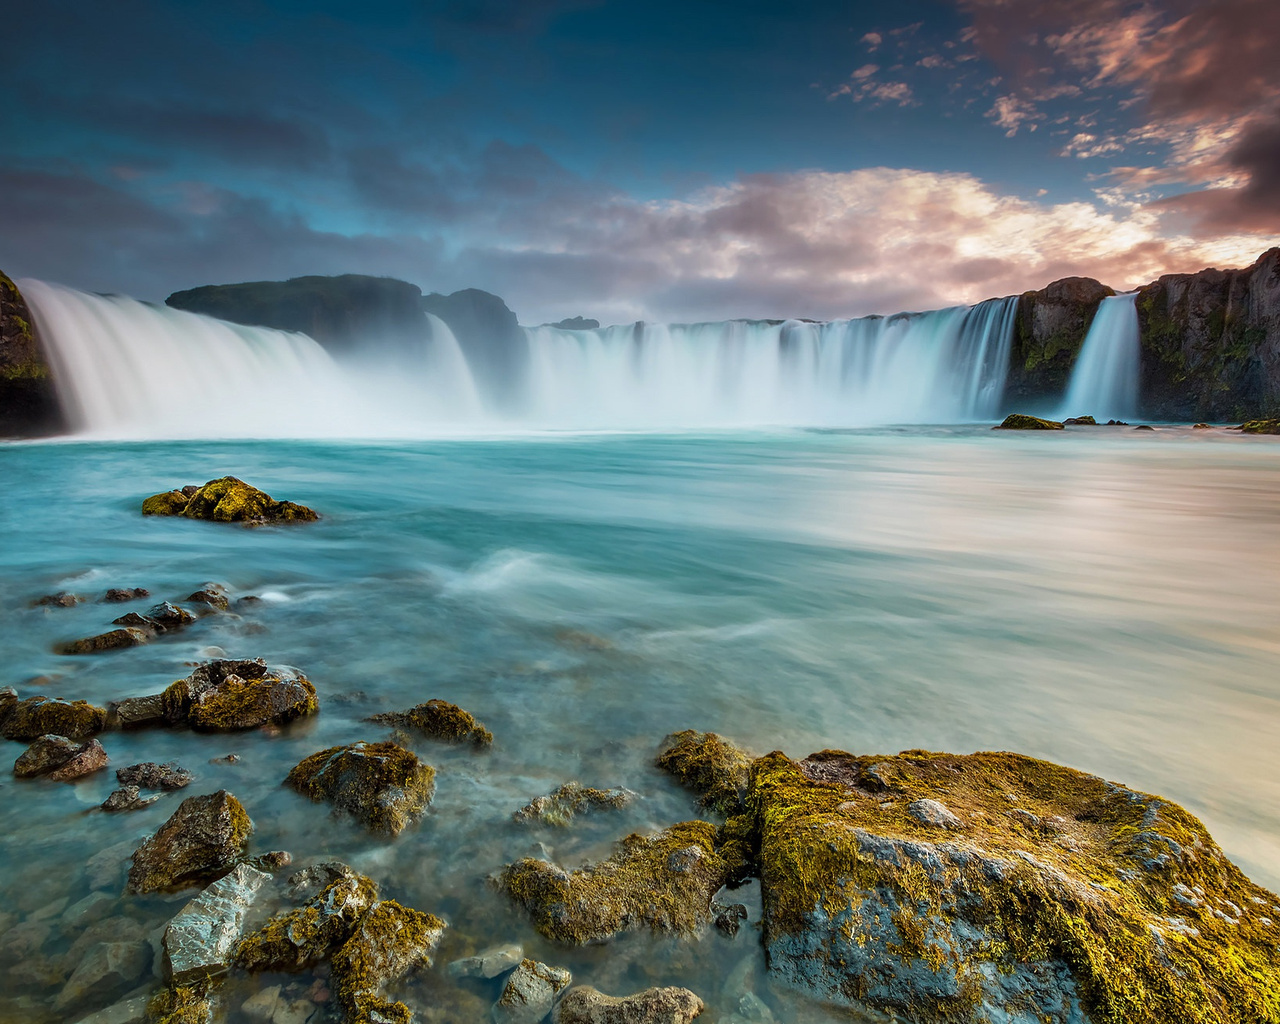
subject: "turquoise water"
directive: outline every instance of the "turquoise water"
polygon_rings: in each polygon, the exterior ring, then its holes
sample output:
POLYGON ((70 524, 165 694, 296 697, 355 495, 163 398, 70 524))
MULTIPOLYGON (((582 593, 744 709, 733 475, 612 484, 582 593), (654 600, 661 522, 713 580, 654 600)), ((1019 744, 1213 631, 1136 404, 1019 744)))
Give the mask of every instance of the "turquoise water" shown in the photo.
MULTIPOLYGON (((784 1020, 827 1020, 824 1011, 769 989, 750 928, 731 941, 713 932, 690 944, 631 935, 605 947, 570 952, 550 947, 484 883, 487 874, 542 844, 569 864, 602 855, 619 835, 694 817, 694 802, 649 767, 662 736, 681 727, 718 730, 757 752, 1011 749, 1060 761, 1185 803, 1255 880, 1280 887, 1280 450, 1272 439, 1175 429, 1031 435, 962 428, 681 436, 558 436, 371 444, 306 442, 61 443, 0 445, 0 686, 101 702, 158 690, 220 652, 298 666, 317 684, 322 714, 275 737, 152 732, 103 736, 114 765, 175 758, 199 776, 189 793, 231 788, 257 823, 254 850, 290 849, 298 860, 339 855, 376 877, 390 895, 450 920, 444 960, 495 941, 521 940, 536 957, 574 969, 575 980, 620 993, 656 983, 685 983, 726 1014, 735 990, 753 986, 784 1020), (490 755, 423 742, 416 749, 440 771, 429 816, 391 843, 374 839, 279 786, 290 766, 322 746, 386 735, 363 717, 439 696, 470 709, 497 735, 490 755), (181 599, 208 579, 262 600, 145 647, 81 659, 53 654, 57 642, 103 631, 115 615, 146 604, 35 608, 32 599, 63 588, 96 599, 109 587, 144 586, 158 599, 181 599), (139 516, 144 495, 229 473, 323 512, 315 526, 254 530, 139 516), (591 817, 569 831, 527 830, 508 821, 515 808, 569 780, 634 789, 642 798, 618 815, 591 817), (239 765, 209 763, 235 750, 239 765)), ((108 772, 76 785, 0 781, 1 926, 89 892, 82 866, 95 851, 146 835, 174 810, 176 794, 141 812, 112 816, 90 811, 115 787, 108 772)), ((477 983, 459 993, 436 971, 410 986, 421 1007, 454 999, 481 1015, 498 992, 477 983)), ((0 1017, 37 1005, 58 987, 0 979, 0 1017)), ((129 901, 125 911, 151 931, 181 906, 186 897, 129 901)), ((49 938, 46 956, 67 948, 71 934, 49 938)))

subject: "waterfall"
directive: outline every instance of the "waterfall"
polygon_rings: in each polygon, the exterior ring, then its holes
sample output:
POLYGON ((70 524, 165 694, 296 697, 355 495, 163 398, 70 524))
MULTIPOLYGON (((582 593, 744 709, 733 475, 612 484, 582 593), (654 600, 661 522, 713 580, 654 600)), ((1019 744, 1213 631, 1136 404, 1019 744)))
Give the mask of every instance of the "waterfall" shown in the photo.
POLYGON ((1097 420, 1122 419, 1135 415, 1138 408, 1140 365, 1139 327, 1136 308, 1137 292, 1108 297, 1102 300, 1076 360, 1060 415, 1065 416, 1093 415, 1097 420))
POLYGON ((670 429, 776 425, 823 426, 961 422, 995 417, 1002 394, 1017 303, 1016 297, 938 311, 836 321, 736 321, 670 325, 642 324, 577 331, 545 327, 525 329, 521 348, 507 353, 511 400, 500 407, 476 388, 467 354, 443 319, 424 313, 421 344, 411 337, 391 347, 373 340, 335 358, 306 335, 235 324, 117 296, 92 295, 38 281, 21 281, 70 419, 83 434, 117 437, 181 437, 410 436, 440 432, 542 429, 670 429))

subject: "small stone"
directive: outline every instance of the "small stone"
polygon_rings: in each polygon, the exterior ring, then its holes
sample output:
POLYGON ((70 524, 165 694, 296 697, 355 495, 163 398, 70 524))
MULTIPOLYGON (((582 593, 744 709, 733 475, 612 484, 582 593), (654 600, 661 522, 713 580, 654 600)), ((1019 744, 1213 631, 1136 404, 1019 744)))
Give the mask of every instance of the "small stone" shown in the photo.
POLYGON ((241 1012, 247 1017, 257 1020, 270 1021, 274 1014, 282 989, 282 985, 274 985, 260 990, 242 1003, 241 1012))
POLYGON ((53 1003, 54 1009, 60 1011, 85 1001, 90 997, 97 998, 114 989, 123 989, 139 980, 150 966, 152 954, 150 945, 145 942, 109 942, 99 944, 89 949, 53 1003))
POLYGON ((448 966, 448 971, 451 977, 478 977, 488 979, 495 978, 519 965, 523 959, 523 947, 517 943, 492 947, 472 956, 453 961, 448 966))
POLYGON ((206 585, 205 587, 194 592, 188 596, 187 600, 205 605, 216 610, 223 611, 228 610, 229 602, 225 591, 219 585, 206 585))
POLYGON ((703 1012, 704 1002, 690 990, 676 987, 654 988, 622 998, 608 996, 589 986, 578 986, 568 992, 556 1007, 553 1016, 553 1024, 687 1024, 703 1012))
POLYGON ((147 643, 150 638, 149 633, 135 627, 124 627, 109 632, 71 642, 63 646, 61 652, 65 654, 80 655, 139 646, 147 643))
POLYGON ((194 622, 195 618, 189 611, 166 601, 149 608, 145 614, 147 619, 155 623, 163 630, 171 630, 183 627, 194 622))
POLYGON ((736 1014, 739 1018, 752 1024, 769 1024, 775 1020, 774 1014, 766 1003, 753 993, 747 992, 739 997, 736 1014))
POLYGON ((167 791, 172 791, 186 787, 192 780, 192 775, 174 762, 160 764, 152 762, 143 762, 116 770, 117 779, 120 783, 147 789, 161 789, 167 791))
POLYGON ((107 591, 101 601, 108 603, 122 603, 151 596, 150 592, 144 588, 112 588, 107 591))
POLYGON ((62 591, 54 594, 44 596, 33 602, 34 606, 69 608, 81 603, 83 599, 79 596, 69 592, 62 591))
POLYGON ((557 995, 571 983, 572 977, 568 970, 554 967, 524 958, 509 976, 502 993, 492 1009, 492 1018, 495 1024, 538 1024, 552 1009, 557 995))
POLYGON ((740 903, 726 904, 714 899, 711 906, 715 926, 724 934, 730 937, 736 936, 743 922, 747 921, 748 913, 747 907, 740 903))
POLYGON ((210 764, 225 764, 229 765, 239 763, 241 759, 239 755, 233 752, 223 756, 210 759, 210 764))
POLYGON ((260 870, 268 872, 274 872, 292 864, 293 856, 289 851, 271 851, 251 858, 251 864, 260 870))
POLYGON ((907 809, 909 814, 922 824, 949 829, 959 829, 963 827, 961 820, 939 801, 925 798, 910 802, 907 809))

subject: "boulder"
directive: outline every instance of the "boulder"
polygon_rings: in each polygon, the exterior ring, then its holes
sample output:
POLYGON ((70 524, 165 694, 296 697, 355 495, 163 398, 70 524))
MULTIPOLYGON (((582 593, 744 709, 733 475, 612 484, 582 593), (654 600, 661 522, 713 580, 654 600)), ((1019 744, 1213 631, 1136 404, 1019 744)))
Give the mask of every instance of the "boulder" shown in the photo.
POLYGON ((1072 417, 1066 418, 1063 422, 1064 426, 1071 426, 1075 425, 1082 426, 1097 426, 1096 419, 1089 414, 1084 416, 1072 417))
POLYGON ((123 627, 108 632, 70 642, 62 646, 61 653, 72 655, 81 655, 128 648, 143 645, 149 641, 151 635, 146 631, 136 627, 123 627))
POLYGON ((255 728, 270 724, 280 726, 318 710, 318 701, 314 687, 306 677, 293 669, 268 667, 262 660, 218 660, 201 665, 187 678, 174 683, 162 694, 166 718, 172 724, 184 723, 199 731, 229 731, 255 728))
POLYGON ((32 315, 16 284, 0 271, 0 437, 28 437, 47 436, 65 431, 68 424, 58 399, 52 373, 37 336, 32 315))
POLYGON ((229 607, 229 601, 225 589, 221 585, 210 583, 195 591, 188 596, 187 600, 201 604, 218 611, 227 611, 229 607))
POLYGON ((106 603, 121 603, 149 597, 151 592, 144 588, 112 588, 107 590, 101 600, 106 603))
POLYGON ((568 990, 552 1014, 553 1024, 687 1024, 701 1014, 704 1008, 703 1001, 691 991, 677 987, 652 988, 626 997, 610 997, 589 986, 579 986, 568 990))
POLYGON ((193 623, 196 619, 189 611, 166 601, 152 607, 143 614, 132 612, 113 620, 113 624, 148 629, 158 632, 170 631, 193 623))
POLYGON ((573 975, 566 969, 554 967, 526 958, 510 974, 499 998, 492 1008, 493 1024, 537 1024, 551 1012, 557 995, 571 983, 573 975))
POLYGON ((374 904, 360 919, 350 937, 332 957, 332 984, 338 1001, 352 1024, 372 1024, 384 1021, 410 1021, 413 1016, 404 1004, 388 1000, 383 994, 385 987, 416 968, 428 966, 446 928, 443 921, 433 915, 402 906, 393 900, 374 904))
POLYGON ((106 942, 95 945, 79 961, 72 975, 53 1002, 54 1010, 61 1011, 82 1004, 91 998, 101 1001, 103 996, 122 991, 138 982, 151 965, 152 953, 150 944, 144 941, 129 942, 106 942))
POLYGON ((1280 901, 1248 880, 1218 849, 1200 822, 1176 805, 1073 770, 1007 752, 957 756, 912 750, 888 759, 825 751, 797 763, 777 751, 754 762, 745 815, 758 850, 768 966, 776 981, 828 1003, 917 1019, 966 1023, 1030 1019, 1057 1024, 1112 1020, 1141 1024, 1188 1020, 1275 1020, 1274 992, 1280 981, 1280 901), (937 802, 963 823, 963 833, 946 826, 922 801, 937 802))
POLYGON ((1027 415, 1014 413, 1007 416, 1002 423, 992 429, 1015 430, 1059 430, 1064 429, 1064 424, 1060 422, 1027 415))
POLYGON ((458 706, 439 699, 433 699, 405 711, 378 714, 368 717, 368 721, 414 730, 430 738, 453 742, 469 742, 478 747, 489 747, 493 741, 492 733, 468 712, 458 706))
POLYGON ((160 764, 152 762, 144 762, 118 769, 116 773, 117 779, 120 783, 147 789, 158 789, 169 791, 185 788, 192 780, 192 775, 174 762, 160 764))
POLYGON ((100 806, 102 810, 109 812, 122 812, 142 809, 160 799, 159 795, 142 798, 138 786, 130 785, 114 790, 100 806))
POLYGON ((113 620, 113 625, 131 627, 151 632, 160 632, 160 627, 157 623, 136 612, 130 612, 113 620))
POLYGON ((54 594, 43 596, 33 602, 34 606, 69 608, 82 603, 83 598, 71 592, 62 591, 54 594))
POLYGON ((242 940, 235 949, 232 960, 236 967, 249 971, 297 972, 329 958, 343 946, 355 931, 357 923, 377 900, 378 888, 372 880, 344 867, 342 873, 313 896, 301 907, 275 916, 259 929, 242 940))
MULTIPOLYGON (((1244 423, 1238 428, 1242 433, 1253 434, 1266 434, 1273 435, 1280 434, 1280 419, 1255 419, 1244 423)), ((1206 425, 1196 425, 1202 428, 1206 425)))
POLYGON ((290 771, 285 782, 314 801, 327 800, 338 810, 350 813, 373 832, 394 836, 422 815, 434 792, 434 769, 421 761, 411 752, 392 742, 380 742, 331 747, 307 757, 290 771))
POLYGON ((123 729, 141 728, 168 724, 165 715, 163 694, 154 694, 141 697, 127 698, 109 705, 109 718, 113 725, 123 729))
POLYGON ((270 875, 242 862, 228 874, 214 882, 181 910, 167 925, 163 938, 165 973, 173 984, 185 985, 206 981, 228 970, 233 950, 241 938, 246 916, 260 889, 270 879, 270 875))
POLYGON ((142 514, 157 516, 179 516, 192 519, 257 526, 261 525, 315 521, 320 517, 313 509, 288 501, 277 501, 264 492, 233 476, 226 476, 206 483, 189 495, 182 491, 163 492, 145 499, 142 505, 142 514))
POLYGON ((714 733, 698 733, 691 729, 668 736, 656 761, 657 766, 700 795, 703 806, 727 814, 735 814, 741 809, 743 796, 746 790, 751 759, 746 753, 714 733))
POLYGON ((506 867, 499 876, 499 886, 530 913, 535 928, 551 940, 577 945, 605 940, 625 931, 647 927, 655 932, 691 932, 710 920, 712 898, 740 867, 740 863, 716 849, 717 827, 705 821, 691 821, 672 826, 652 836, 633 834, 620 841, 608 859, 570 871, 541 859, 525 858, 506 867))
POLYGON ((513 969, 524 959, 523 948, 519 943, 491 947, 475 955, 453 961, 448 966, 448 972, 451 977, 476 977, 490 979, 497 977, 513 969))
POLYGON ((14 701, 0 731, 6 739, 28 742, 49 734, 75 739, 85 739, 102 731, 106 727, 107 715, 106 710, 82 700, 72 702, 40 696, 14 701))
POLYGON ((156 833, 141 844, 133 855, 127 888, 128 892, 145 893, 206 884, 228 873, 243 856, 253 824, 240 802, 229 792, 221 790, 214 794, 187 798, 156 833))
POLYGON ((568 826, 578 814, 619 809, 627 805, 635 795, 631 791, 621 788, 606 790, 585 787, 576 782, 569 782, 550 794, 536 798, 513 814, 513 820, 519 823, 537 823, 561 827, 568 826))
POLYGON ((16 692, 13 687, 7 687, 0 688, 0 735, 3 731, 19 702, 16 692))
POLYGON ((106 767, 109 759, 99 740, 78 741, 55 735, 46 735, 37 738, 15 762, 14 774, 20 778, 46 777, 52 781, 73 781, 106 767))

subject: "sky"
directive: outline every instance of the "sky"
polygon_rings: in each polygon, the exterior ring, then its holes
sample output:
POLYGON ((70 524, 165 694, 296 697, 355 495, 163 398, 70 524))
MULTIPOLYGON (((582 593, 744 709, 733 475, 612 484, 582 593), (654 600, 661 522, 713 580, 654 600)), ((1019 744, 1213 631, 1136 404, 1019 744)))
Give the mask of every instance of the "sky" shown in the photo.
POLYGON ((1036 288, 1064 275, 1089 275, 1122 290, 1171 272, 1246 265, 1280 240, 1280 10, 1275 0, 1123 2, 1119 0, 905 0, 896 4, 574 0, 301 2, 122 0, 107 4, 44 0, 5 11, 0 84, 0 270, 150 300, 197 285, 351 272, 395 276, 436 292, 474 286, 501 294, 525 324, 583 315, 609 322, 799 316, 826 318, 946 306, 1036 288))

